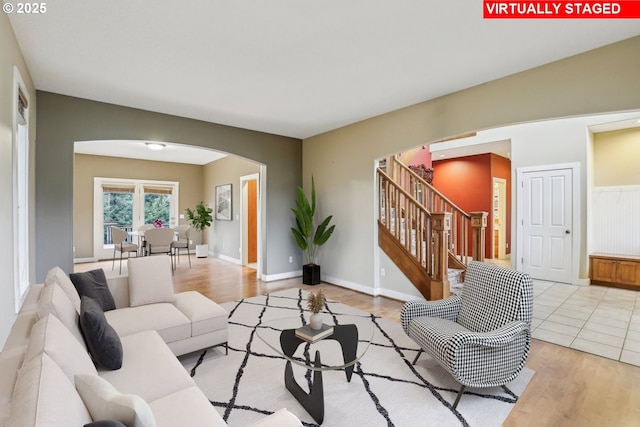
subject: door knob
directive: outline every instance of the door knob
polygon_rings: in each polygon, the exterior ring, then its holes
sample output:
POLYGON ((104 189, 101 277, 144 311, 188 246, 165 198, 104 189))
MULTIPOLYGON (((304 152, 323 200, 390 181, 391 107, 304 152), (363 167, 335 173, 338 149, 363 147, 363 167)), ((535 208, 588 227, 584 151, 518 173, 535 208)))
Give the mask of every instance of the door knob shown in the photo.
POLYGON ((569 230, 565 230, 565 234, 569 234, 572 232, 569 230))

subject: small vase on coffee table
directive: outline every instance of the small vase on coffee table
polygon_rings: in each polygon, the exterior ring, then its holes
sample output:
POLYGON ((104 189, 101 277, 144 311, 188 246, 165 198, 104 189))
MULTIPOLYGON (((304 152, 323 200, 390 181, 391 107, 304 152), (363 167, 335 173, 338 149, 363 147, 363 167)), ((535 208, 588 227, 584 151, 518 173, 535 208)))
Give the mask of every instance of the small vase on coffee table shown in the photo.
POLYGON ((313 330, 320 330, 322 327, 323 322, 322 319, 322 315, 319 313, 312 313, 310 317, 310 328, 313 330))

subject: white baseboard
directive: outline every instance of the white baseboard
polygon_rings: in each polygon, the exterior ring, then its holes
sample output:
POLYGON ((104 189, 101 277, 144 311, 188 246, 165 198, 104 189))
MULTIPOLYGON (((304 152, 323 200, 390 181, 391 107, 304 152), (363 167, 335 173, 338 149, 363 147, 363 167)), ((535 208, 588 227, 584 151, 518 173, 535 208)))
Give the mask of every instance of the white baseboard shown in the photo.
POLYGON ((213 252, 209 252, 210 256, 213 256, 219 259, 238 265, 242 265, 241 260, 236 258, 234 258, 224 255, 220 254, 214 255, 213 252))
POLYGON ((374 296, 382 296, 401 301, 408 301, 422 298, 421 297, 392 290, 383 288, 374 289, 374 288, 353 282, 348 281, 332 276, 324 276, 323 281, 345 288, 369 295, 374 296))
POLYGON ((585 278, 587 279, 578 279, 573 283, 574 285, 583 286, 589 286, 590 284, 591 279, 589 278, 585 278))
POLYGON ((323 281, 345 288, 360 292, 366 294, 374 296, 380 295, 380 290, 367 286, 353 282, 347 281, 336 277, 330 276, 324 276, 322 279, 323 281))
POLYGON ((74 258, 74 264, 85 263, 95 262, 99 261, 97 258, 93 257, 90 257, 86 258, 74 258))
POLYGON ((424 299, 423 297, 417 296, 396 291, 382 288, 380 292, 380 296, 382 296, 393 299, 401 301, 408 301, 415 300, 424 299))
POLYGON ((302 276, 302 272, 303 271, 299 270, 298 271, 294 271, 282 273, 267 275, 262 274, 261 280, 267 282, 281 280, 283 280, 302 276))

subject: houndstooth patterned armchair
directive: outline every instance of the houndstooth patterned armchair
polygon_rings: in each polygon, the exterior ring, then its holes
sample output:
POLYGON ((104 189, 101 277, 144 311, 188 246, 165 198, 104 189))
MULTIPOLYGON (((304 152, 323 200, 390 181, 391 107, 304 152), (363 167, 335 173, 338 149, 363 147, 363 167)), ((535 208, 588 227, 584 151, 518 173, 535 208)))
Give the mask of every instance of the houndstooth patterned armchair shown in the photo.
POLYGON ((430 355, 462 385, 453 407, 456 407, 466 387, 487 387, 502 386, 516 378, 524 366, 530 347, 530 333, 533 299, 532 280, 527 274, 479 262, 471 262, 468 267, 461 296, 454 296, 440 301, 409 301, 402 307, 401 320, 403 329, 422 349, 413 361, 414 365, 423 351, 430 355))

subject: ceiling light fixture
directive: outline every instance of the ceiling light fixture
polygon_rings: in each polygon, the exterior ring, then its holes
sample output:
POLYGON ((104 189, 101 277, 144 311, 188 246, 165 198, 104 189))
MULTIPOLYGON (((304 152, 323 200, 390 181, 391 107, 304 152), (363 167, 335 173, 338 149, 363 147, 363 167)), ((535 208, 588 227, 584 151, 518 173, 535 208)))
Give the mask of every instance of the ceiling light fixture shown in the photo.
POLYGON ((145 143, 148 148, 155 151, 159 151, 165 148, 165 144, 159 143, 154 143, 148 142, 146 143, 145 143))

